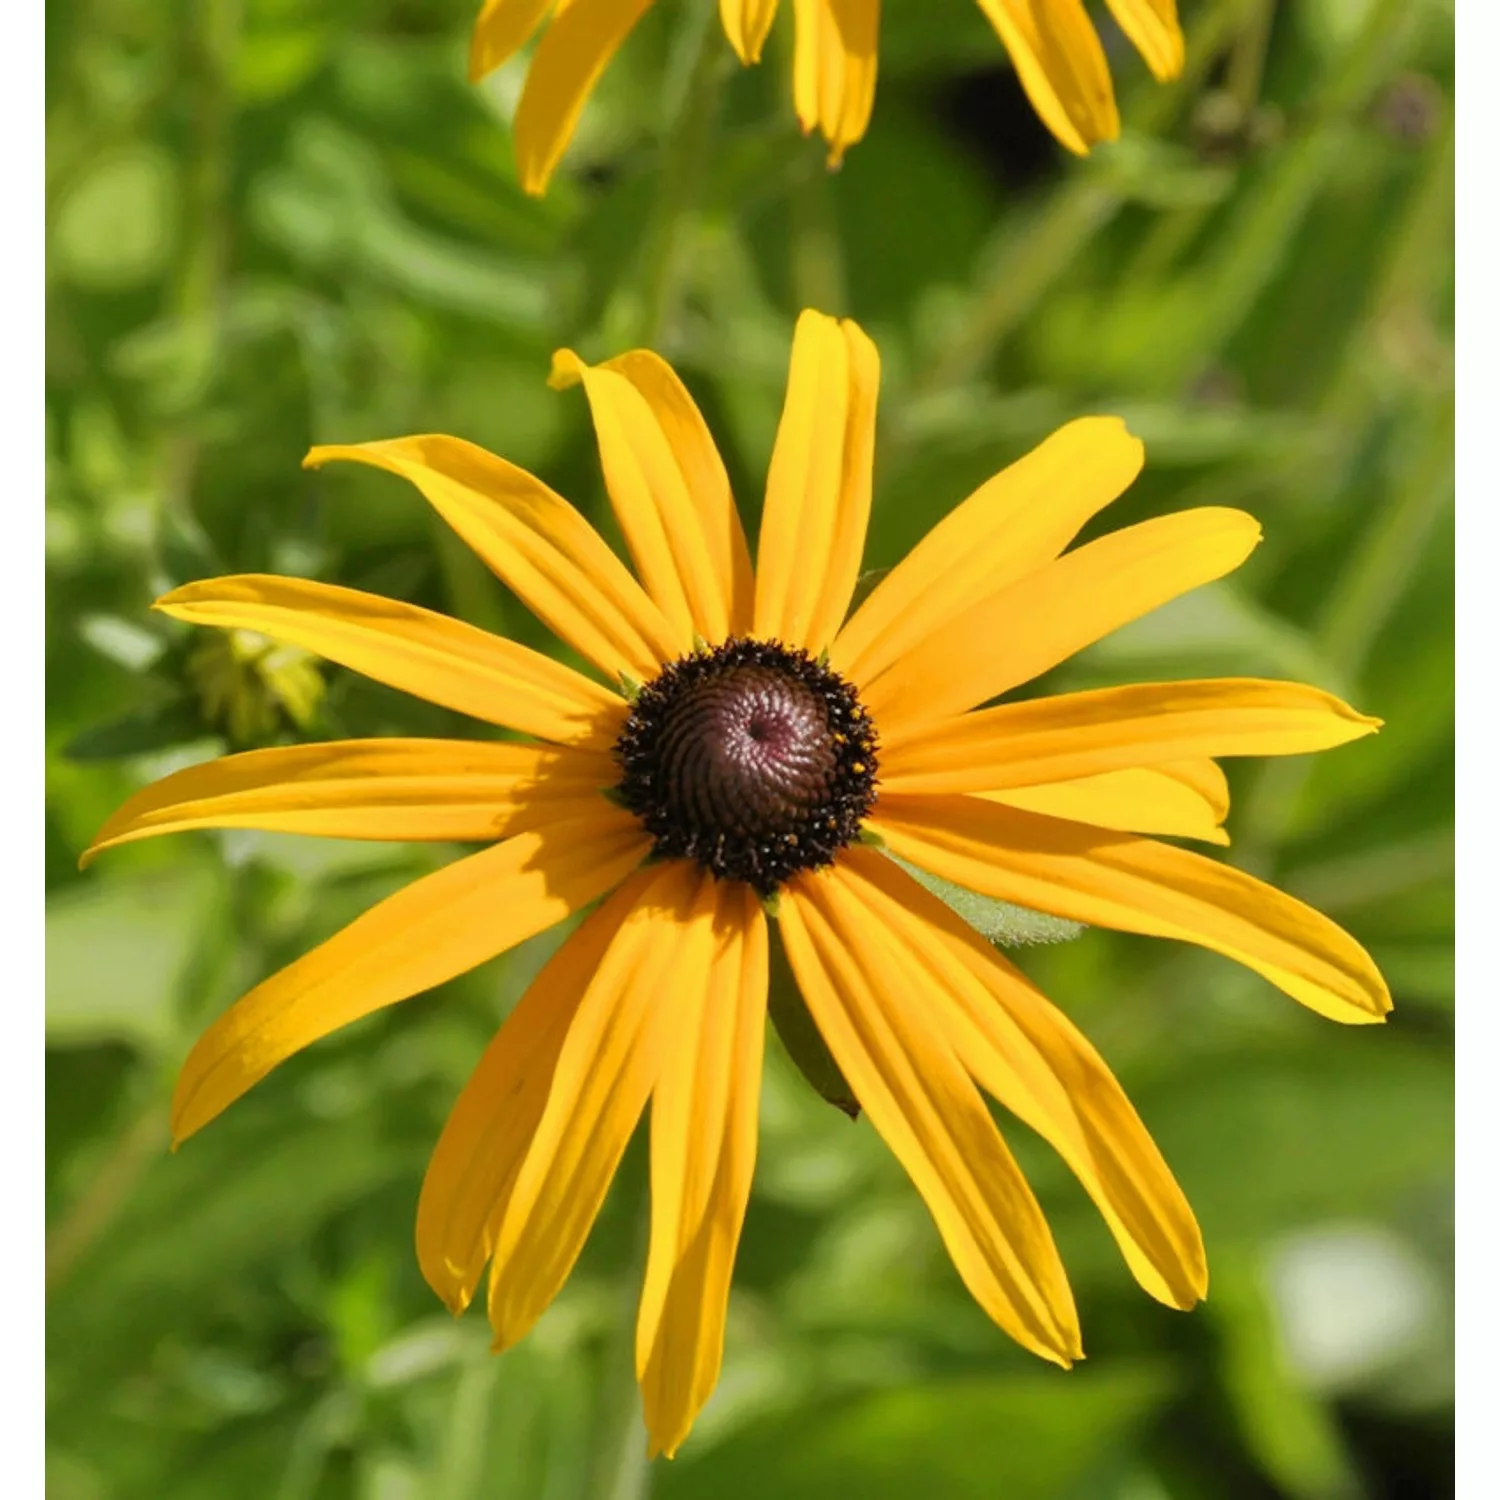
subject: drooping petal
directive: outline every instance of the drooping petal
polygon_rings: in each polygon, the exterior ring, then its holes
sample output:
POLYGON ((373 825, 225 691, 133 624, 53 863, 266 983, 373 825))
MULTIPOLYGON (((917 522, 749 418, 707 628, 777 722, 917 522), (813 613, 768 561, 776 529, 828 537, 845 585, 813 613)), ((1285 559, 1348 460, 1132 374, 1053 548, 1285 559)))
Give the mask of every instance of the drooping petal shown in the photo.
POLYGON ((519 1340, 547 1307, 571 1271, 659 1072, 669 1014, 661 999, 670 990, 680 996, 704 996, 713 962, 714 877, 683 860, 654 867, 654 879, 623 923, 577 1007, 557 1059, 544 1108, 512 1186, 495 1207, 487 1230, 494 1244, 487 1304, 497 1351, 519 1340))
POLYGON ((1301 754, 1330 748, 1376 731, 1381 721, 1360 714, 1330 694, 1302 684, 1244 679, 1214 679, 1174 683, 1132 685, 1003 704, 948 720, 895 725, 882 737, 881 786, 898 792, 985 792, 1094 775, 1133 766, 1194 757, 1301 754))
POLYGON ((451 1112, 429 1163, 418 1204, 416 1230, 418 1259, 427 1281, 455 1314, 467 1307, 494 1246, 492 1222, 509 1197, 550 1097, 561 1052, 579 1008, 622 927, 657 882, 657 871, 647 868, 630 875, 544 966, 484 1053, 451 1112))
POLYGON ((829 166, 838 166, 847 147, 863 137, 870 118, 876 82, 879 0, 795 0, 796 35, 794 61, 794 102, 803 133, 819 129, 829 144, 829 166))
POLYGON ((84 867, 105 848, 153 836, 193 829, 240 828, 367 840, 488 842, 573 813, 584 816, 600 803, 599 792, 619 778, 611 759, 599 753, 526 744, 393 738, 331 742, 251 751, 189 767, 141 789, 110 817, 82 858, 84 867))
POLYGON ((722 882, 716 887, 712 967, 703 992, 675 985, 674 1023, 669 1027, 651 1108, 651 1239, 637 1326, 636 1360, 652 1454, 673 1454, 718 1380, 732 1268, 748 1200, 755 1159, 768 978, 766 922, 760 903, 747 886, 722 882))
POLYGON ((1119 118, 1106 59, 1098 37, 1081 0, 977 0, 1003 42, 1033 108, 1060 143, 1075 153, 1085 154, 1093 144, 1118 138, 1119 118))
POLYGON ((474 717, 560 744, 607 748, 627 713, 624 700, 580 674, 535 651, 435 612, 348 588, 270 575, 239 575, 189 584, 164 596, 152 607, 189 623, 254 631, 301 647, 380 682, 474 717))
POLYGON ((519 178, 523 191, 536 196, 544 193, 551 175, 572 136, 589 95, 623 41, 653 0, 572 0, 554 16, 534 54, 514 120, 513 133, 519 178))
POLYGON ((1106 0, 1116 22, 1134 45, 1158 81, 1174 79, 1182 70, 1185 54, 1185 45, 1177 13, 1176 0, 1106 0))
POLYGON ((889 860, 873 850, 854 847, 840 859, 847 892, 867 913, 865 928, 888 962, 909 1006, 919 1008, 939 1026, 964 1065, 987 1091, 1057 1149, 1097 1204, 1137 1279, 1152 1296, 1170 1305, 1187 1308, 1205 1295, 1207 1275, 1203 1243, 1190 1206, 1111 1071, 1082 1034, 1020 973, 954 913, 889 860))
POLYGON ((1089 924, 1186 941, 1220 953, 1253 969, 1309 1008, 1346 1024, 1381 1021, 1390 1008, 1389 990, 1366 950, 1334 923, 1303 903, 1230 866, 1180 848, 1027 813, 973 797, 883 797, 868 823, 900 858, 965 887, 1027 907, 1089 924))
POLYGON ((769 469, 755 583, 754 634, 817 653, 830 642, 842 622, 857 581, 871 502, 876 406, 880 371, 878 354, 871 340, 852 322, 804 310, 797 323, 784 408, 769 469))
POLYGON ((1148 767, 1131 767, 1067 781, 977 794, 988 800, 1030 811, 1113 830, 1196 839, 1224 846, 1230 842, 1221 825, 1228 810, 1228 787, 1222 772, 1213 760, 1199 759, 1148 767))
POLYGON ((1086 417, 1067 424, 1019 460, 991 478, 933 528, 873 590, 841 630, 831 650, 831 664, 858 686, 866 685, 939 628, 1023 576, 1055 560, 1091 517, 1117 498, 1137 477, 1145 459, 1143 446, 1116 417, 1086 417))
POLYGON ((1081 1354, 1076 1312, 1061 1263, 1043 1214, 973 1083, 940 1028, 909 1002, 873 940, 869 922, 844 891, 842 869, 799 876, 781 891, 780 926, 789 960, 808 1009, 865 1112, 925 1199, 959 1275, 986 1313, 1024 1347, 1065 1367, 1081 1354))
POLYGON ((759 62, 765 39, 768 34, 776 13, 778 0, 719 0, 720 17, 726 34, 741 62, 748 65, 759 62))
POLYGON ((477 82, 514 55, 530 38, 554 4, 556 0, 486 0, 472 31, 468 67, 470 82, 477 82))
POLYGON ((212 1025, 192 1048, 179 1077, 172 1106, 172 1133, 178 1143, 201 1128, 285 1059, 350 1022, 464 973, 592 901, 624 878, 649 850, 649 840, 634 817, 603 802, 600 812, 525 832, 427 875, 381 902, 325 942, 251 990, 212 1025))
POLYGON ((650 594, 671 626, 677 655, 691 649, 695 633, 714 645, 749 628, 754 586, 749 551, 721 457, 695 402, 671 367, 650 351, 636 350, 597 366, 587 366, 569 349, 555 353, 551 383, 558 389, 581 380, 591 407, 608 491, 635 564, 650 594))
POLYGON ((1184 593, 1238 568, 1261 538, 1258 524, 1242 511, 1202 508, 1174 513, 1108 534, 1025 576, 934 632, 865 689, 861 696, 878 722, 891 727, 958 714, 1031 680, 1112 631, 1184 593))
POLYGON ((551 629, 615 680, 623 669, 644 681, 675 654, 679 645, 664 617, 589 522, 570 504, 529 473, 471 443, 439 434, 376 442, 313 448, 303 462, 308 468, 341 458, 381 468, 409 480, 489 567, 551 629))

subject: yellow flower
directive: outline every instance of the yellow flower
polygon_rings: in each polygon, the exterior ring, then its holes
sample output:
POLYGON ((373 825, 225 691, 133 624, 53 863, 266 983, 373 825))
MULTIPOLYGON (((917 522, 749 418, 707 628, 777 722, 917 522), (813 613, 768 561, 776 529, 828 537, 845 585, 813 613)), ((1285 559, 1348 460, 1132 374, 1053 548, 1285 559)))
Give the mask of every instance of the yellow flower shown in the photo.
POLYGON ((1314 1010, 1343 1022, 1380 1021, 1390 996, 1365 950, 1322 915, 1227 865, 1144 834, 1222 839, 1223 783, 1213 756, 1312 752, 1370 733, 1378 723, 1306 685, 1231 679, 1120 687, 980 706, 1017 689, 1120 625, 1241 564, 1260 537, 1255 520, 1235 510, 1200 508, 1139 523, 1066 551, 1082 526, 1133 482, 1143 449, 1116 418, 1077 419, 985 484, 941 522, 850 616, 870 505, 879 356, 857 326, 807 311, 798 322, 754 569, 723 465, 695 403, 668 364, 642 350, 591 367, 560 351, 553 383, 583 383, 633 574, 571 505, 527 473, 457 438, 430 436, 312 450, 308 465, 349 458, 408 478, 516 595, 599 672, 597 678, 429 610, 317 582, 243 575, 179 587, 157 606, 182 621, 256 631, 527 738, 507 741, 371 740, 253 751, 182 771, 139 793, 108 822, 91 850, 183 828, 247 827, 343 837, 483 842, 487 847, 418 880, 243 997, 198 1041, 173 1101, 176 1140, 195 1133, 280 1062, 336 1028, 459 974, 604 897, 528 990, 479 1063, 438 1141, 418 1204, 417 1247, 424 1275, 455 1312, 466 1307, 489 1263, 488 1307, 498 1349, 521 1339, 569 1275, 630 1136, 650 1101, 652 1227, 637 1332, 637 1363, 653 1450, 675 1451, 718 1377, 731 1272, 755 1163, 770 927, 776 925, 808 1009, 865 1113, 923 1195, 960 1276, 986 1312, 1021 1345, 1064 1366, 1081 1353, 1074 1303, 1046 1222, 986 1106, 981 1090, 1050 1141, 1094 1198, 1139 1284, 1161 1302, 1187 1308, 1205 1293, 1205 1252, 1189 1205, 1103 1060, 1018 970, 889 855, 975 891, 1080 922, 1192 942, 1244 963, 1314 1010))
MULTIPOLYGON (((531 63, 514 122, 514 141, 523 190, 540 195, 570 140, 587 99, 606 66, 653 0, 486 0, 472 33, 469 71, 476 82, 514 55, 550 17, 531 63)), ((1119 122, 1107 60, 1082 0, 976 0, 1009 53, 1028 98, 1049 130, 1068 150, 1085 155, 1092 144, 1117 138, 1119 122)), ((865 134, 874 101, 880 0, 793 0, 796 28, 793 89, 796 111, 804 134, 817 128, 827 140, 831 165, 865 134)), ((1112 15, 1160 81, 1177 76, 1183 64, 1184 45, 1174 0, 1107 0, 1112 15)), ((744 64, 758 62, 777 8, 777 0, 718 0, 727 38, 744 64)))

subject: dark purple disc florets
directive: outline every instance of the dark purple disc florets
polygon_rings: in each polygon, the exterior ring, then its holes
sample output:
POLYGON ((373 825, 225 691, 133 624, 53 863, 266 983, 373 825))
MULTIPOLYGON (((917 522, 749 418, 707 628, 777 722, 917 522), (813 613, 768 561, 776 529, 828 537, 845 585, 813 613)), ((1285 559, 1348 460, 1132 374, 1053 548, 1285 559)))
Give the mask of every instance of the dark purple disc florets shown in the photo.
POLYGON ((773 642, 734 639, 674 661, 640 690, 613 753, 624 774, 616 794, 654 836, 656 857, 693 859, 719 877, 745 881, 766 897, 796 872, 826 865, 853 839, 874 800, 876 749, 875 728, 849 682, 805 652, 773 642))

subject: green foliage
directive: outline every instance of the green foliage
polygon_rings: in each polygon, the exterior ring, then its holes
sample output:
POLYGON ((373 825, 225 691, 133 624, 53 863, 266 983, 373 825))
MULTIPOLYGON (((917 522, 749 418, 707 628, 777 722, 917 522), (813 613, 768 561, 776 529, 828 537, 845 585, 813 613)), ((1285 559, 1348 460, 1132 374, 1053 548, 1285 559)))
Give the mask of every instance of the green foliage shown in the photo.
POLYGON ((1065 158, 1026 111, 993 34, 969 0, 886 0, 875 123, 833 176, 787 109, 788 14, 757 70, 711 61, 716 135, 687 152, 670 131, 694 68, 678 0, 662 0, 611 65, 548 199, 518 192, 508 132, 517 68, 471 88, 462 66, 476 0, 55 1, 48 8, 47 663, 49 1494, 60 1500, 490 1500, 924 1495, 933 1500, 1180 1500, 1266 1492, 1318 1500, 1451 1488, 1452 636, 1452 8, 1438 0, 1183 0, 1190 56, 1183 80, 1161 87, 1106 28, 1127 133, 1086 160, 1065 158), (393 594, 555 651, 555 643, 396 479, 350 466, 302 472, 308 445, 446 430, 537 471, 612 536, 583 400, 544 385, 553 347, 608 355, 646 337, 676 362, 709 416, 753 527, 799 307, 856 315, 878 340, 885 368, 868 568, 884 570, 971 489, 1072 415, 1118 411, 1147 442, 1147 471, 1101 527, 1194 504, 1243 505, 1263 521, 1267 541, 1242 572, 1125 629, 1051 675, 1047 689, 1235 672, 1315 681, 1386 720, 1382 734, 1320 757, 1232 766, 1234 860, 1324 908, 1376 953, 1396 993, 1388 1027, 1340 1031, 1218 958, 1095 930, 1015 955, 1114 1065, 1201 1215, 1214 1285, 1205 1309, 1181 1316, 1138 1291, 1078 1185, 1023 1128, 1005 1126, 1054 1226, 1078 1296, 1089 1362, 1066 1376, 1015 1350, 967 1298, 916 1195, 869 1126, 826 1107, 782 1050, 769 1049, 760 1154, 718 1392, 674 1464, 645 1467, 628 1378, 644 1161, 637 1143, 573 1280, 527 1342, 494 1359, 480 1311, 453 1323, 416 1273, 411 1225, 424 1159, 480 1050, 561 934, 326 1039, 172 1155, 164 1103, 185 1048, 236 995, 450 852, 204 833, 114 850, 80 873, 77 855, 126 794, 169 770, 237 746, 343 735, 477 733, 476 725, 339 672, 229 649, 147 610, 166 588, 215 573, 275 570, 393 594), (1382 1289, 1308 1304, 1316 1268, 1382 1289))

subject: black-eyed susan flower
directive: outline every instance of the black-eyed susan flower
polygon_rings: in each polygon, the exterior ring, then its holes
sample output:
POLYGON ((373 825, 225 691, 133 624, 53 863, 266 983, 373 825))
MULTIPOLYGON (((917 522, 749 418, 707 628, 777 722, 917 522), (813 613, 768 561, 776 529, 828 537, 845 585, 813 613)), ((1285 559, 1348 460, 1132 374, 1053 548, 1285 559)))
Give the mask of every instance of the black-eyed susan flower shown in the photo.
POLYGON ((516 594, 597 670, 593 676, 429 610, 326 584, 261 575, 179 587, 157 606, 180 620, 262 633, 521 736, 512 740, 384 739, 252 751, 179 772, 135 796, 104 827, 91 851, 171 830, 246 827, 355 838, 476 842, 485 846, 403 889, 242 998, 196 1044, 175 1090, 174 1137, 191 1136, 283 1060, 336 1028, 454 976, 603 898, 529 988, 480 1061, 439 1139, 417 1206, 417 1251, 426 1278, 455 1312, 467 1306, 489 1265, 488 1307, 498 1349, 521 1339, 569 1275, 630 1136, 650 1105, 651 1228, 635 1354, 653 1450, 675 1451, 718 1377, 730 1277, 755 1165, 770 933, 776 927, 808 1010, 865 1114, 913 1179, 964 1282, 987 1313, 1024 1347, 1065 1366, 1081 1352, 1074 1303, 1045 1219, 985 1102, 986 1093, 1055 1146, 1097 1204, 1140 1285, 1165 1304, 1190 1307, 1206 1290, 1204 1250, 1190 1207, 1108 1068, 1076 1028, 1006 959, 896 862, 1016 904, 1089 924, 1184 940, 1239 960, 1312 1009, 1343 1022, 1380 1021, 1388 990, 1363 948, 1319 913, 1228 865, 1150 836, 1222 837, 1218 756, 1310 752, 1370 733, 1376 723, 1316 689, 1282 681, 1208 680, 1123 687, 997 703, 1093 640, 1244 561, 1260 536, 1255 520, 1234 509, 1196 509, 1138 523, 1068 550, 1081 527, 1134 480, 1142 446, 1112 417, 1075 420, 963 501, 850 614, 870 507, 879 357, 857 326, 808 311, 798 323, 754 568, 724 468, 696 405, 669 366, 642 350, 591 367, 563 350, 553 383, 582 383, 598 435, 606 486, 636 570, 632 573, 571 505, 527 473, 468 443, 438 435, 312 450, 309 465, 351 459, 406 477, 516 594))
MULTIPOLYGON (((476 82, 517 53, 544 24, 517 108, 513 135, 522 185, 527 192, 542 194, 574 131, 588 97, 605 68, 653 0, 486 0, 473 29, 469 76, 476 82)), ((1107 59, 1083 0, 977 0, 1010 55, 1029 100, 1048 129, 1069 150, 1084 155, 1094 143, 1117 138, 1119 121, 1107 59)), ((804 133, 819 130, 828 143, 831 164, 865 134, 875 98, 880 0, 794 0, 796 35, 793 72, 794 106, 804 133)), ((1111 14, 1159 80, 1174 78, 1182 68, 1184 45, 1174 0, 1107 0, 1111 14)), ((777 9, 777 0, 719 0, 725 33, 743 64, 758 63, 777 9)))

